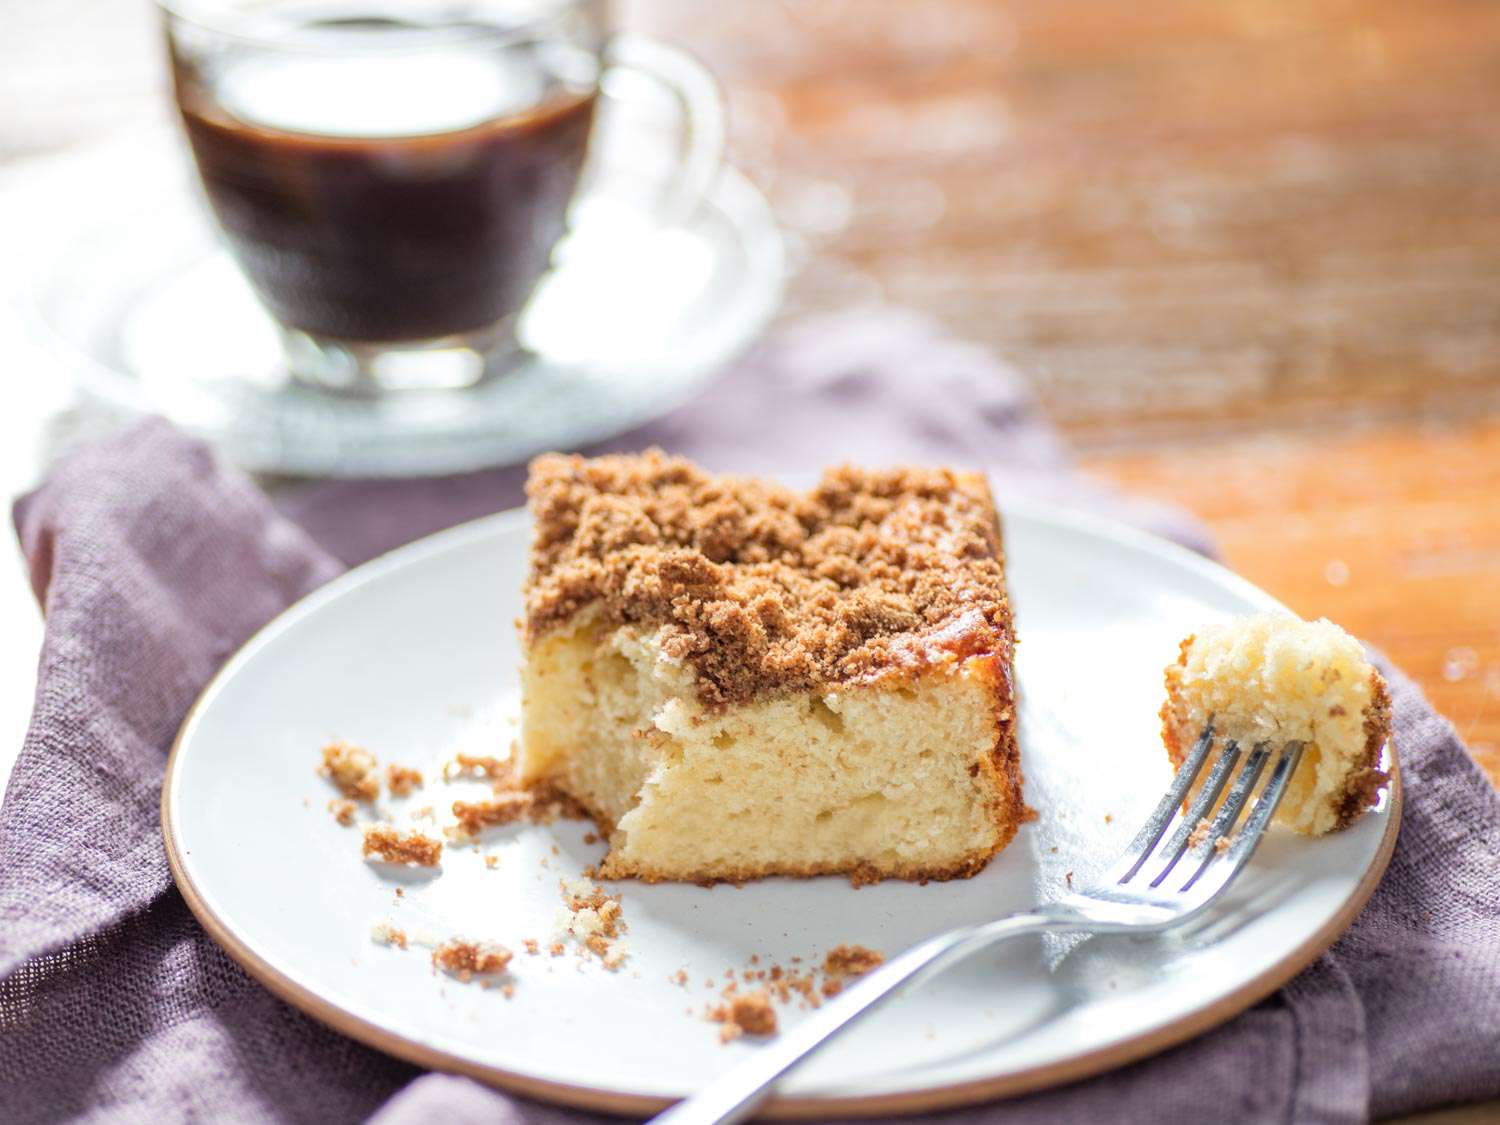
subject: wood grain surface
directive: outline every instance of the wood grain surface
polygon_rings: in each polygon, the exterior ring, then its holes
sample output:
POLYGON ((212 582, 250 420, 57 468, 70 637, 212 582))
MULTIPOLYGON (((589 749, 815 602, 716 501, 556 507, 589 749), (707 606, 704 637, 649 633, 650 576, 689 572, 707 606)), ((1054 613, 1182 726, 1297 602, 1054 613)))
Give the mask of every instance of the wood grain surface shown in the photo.
MULTIPOLYGON (((735 158, 766 188, 789 235, 799 269, 785 315, 883 301, 916 307, 1013 361, 1095 474, 1195 510, 1216 533, 1230 564, 1305 615, 1327 615, 1376 644, 1419 680, 1500 784, 1500 4, 1457 0, 791 0, 634 0, 620 5, 623 21, 688 45, 721 75, 730 101, 735 158)), ((101 0, 0 1, 0 163, 77 144, 162 113, 161 75, 148 5, 101 0)), ((1445 1122, 1495 1120, 1495 1104, 1432 1116, 1445 1122)))
POLYGON ((767 188, 805 263, 791 294, 797 310, 882 300, 919 308, 1014 361, 1096 474, 1195 510, 1220 538, 1228 563, 1305 615, 1326 615, 1381 647, 1426 689, 1500 784, 1500 5, 1333 0, 1170 0, 1141 6, 1105 0, 814 0, 640 1, 629 8, 634 22, 690 45, 722 75, 730 97, 738 156, 767 188))

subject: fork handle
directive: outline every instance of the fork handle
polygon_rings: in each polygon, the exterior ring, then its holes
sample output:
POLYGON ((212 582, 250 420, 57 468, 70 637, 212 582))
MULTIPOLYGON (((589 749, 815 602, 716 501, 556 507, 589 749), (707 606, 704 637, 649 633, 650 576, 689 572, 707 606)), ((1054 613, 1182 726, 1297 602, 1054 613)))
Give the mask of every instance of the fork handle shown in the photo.
POLYGON ((990 944, 1013 936, 1074 927, 1070 920, 1038 913, 1022 913, 985 924, 951 931, 923 942, 874 971, 817 1010, 814 1014, 694 1095, 652 1119, 659 1125, 712 1125, 737 1122, 749 1115, 769 1096, 778 1080, 805 1058, 895 994, 990 944))

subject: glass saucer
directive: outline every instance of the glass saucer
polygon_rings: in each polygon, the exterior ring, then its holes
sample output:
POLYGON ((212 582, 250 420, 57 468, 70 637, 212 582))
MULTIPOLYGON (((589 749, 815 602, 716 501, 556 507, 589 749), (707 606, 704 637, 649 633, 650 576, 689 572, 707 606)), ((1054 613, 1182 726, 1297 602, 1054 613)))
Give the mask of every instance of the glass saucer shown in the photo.
MULTIPOLYGON (((245 468, 263 472, 329 476, 438 474, 516 462, 542 450, 577 447, 643 424, 681 403, 759 333, 779 304, 785 272, 781 239, 763 197, 743 176, 727 168, 704 206, 688 220, 668 224, 641 201, 652 195, 645 177, 615 166, 576 207, 572 233, 557 250, 557 265, 524 313, 519 335, 529 353, 515 371, 463 391, 405 392, 369 399, 342 398, 302 385, 287 374, 274 328, 211 229, 176 143, 162 137, 160 155, 134 150, 128 169, 71 158, 74 168, 33 184, 28 192, 41 219, 70 211, 45 184, 89 185, 84 222, 55 237, 30 269, 29 320, 87 393, 115 407, 160 414, 211 440, 245 468)), ((8 192, 11 208, 26 205, 8 192)))

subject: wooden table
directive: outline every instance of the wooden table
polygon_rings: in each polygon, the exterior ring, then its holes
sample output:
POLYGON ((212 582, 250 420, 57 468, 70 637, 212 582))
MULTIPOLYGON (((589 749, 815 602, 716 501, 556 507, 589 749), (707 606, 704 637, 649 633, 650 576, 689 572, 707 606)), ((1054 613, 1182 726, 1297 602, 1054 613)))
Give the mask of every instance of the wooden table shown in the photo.
MULTIPOLYGON (((688 44, 720 73, 730 98, 735 156, 770 193, 800 265, 786 315, 882 300, 918 308, 1014 361, 1095 474, 1195 510, 1217 535, 1230 564, 1305 615, 1327 615, 1386 650, 1453 720, 1497 783, 1500 771, 1500 5, 1454 0, 1154 0, 715 0, 635 0, 622 5, 626 22, 688 44)), ((145 6, 95 0, 1 1, 0 162, 89 140, 161 110, 160 78, 145 6)), ((1492 1120, 1500 1105, 1433 1115, 1432 1120, 1492 1120)))
POLYGON ((737 155, 768 188, 805 264, 791 295, 794 310, 885 300, 922 309, 1014 361, 1095 474, 1193 509, 1218 536, 1229 564, 1306 616, 1326 615, 1378 645, 1419 681, 1500 783, 1500 6, 1451 1, 1350 3, 1345 0, 1013 0, 720 0, 638 0, 632 19, 691 46, 719 72, 730 94, 737 155))

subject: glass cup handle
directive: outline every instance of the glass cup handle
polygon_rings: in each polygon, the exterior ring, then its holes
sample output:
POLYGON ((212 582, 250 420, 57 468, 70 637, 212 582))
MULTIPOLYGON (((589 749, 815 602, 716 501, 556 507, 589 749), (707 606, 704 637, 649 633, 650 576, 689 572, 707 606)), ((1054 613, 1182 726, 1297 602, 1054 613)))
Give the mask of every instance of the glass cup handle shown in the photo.
POLYGON ((677 103, 681 117, 678 165, 659 201, 662 217, 676 224, 690 219, 708 196, 716 182, 726 154, 726 110, 720 87, 708 69, 685 51, 640 33, 621 33, 613 37, 607 50, 603 89, 607 95, 625 100, 624 91, 610 78, 623 72, 645 79, 677 103))

